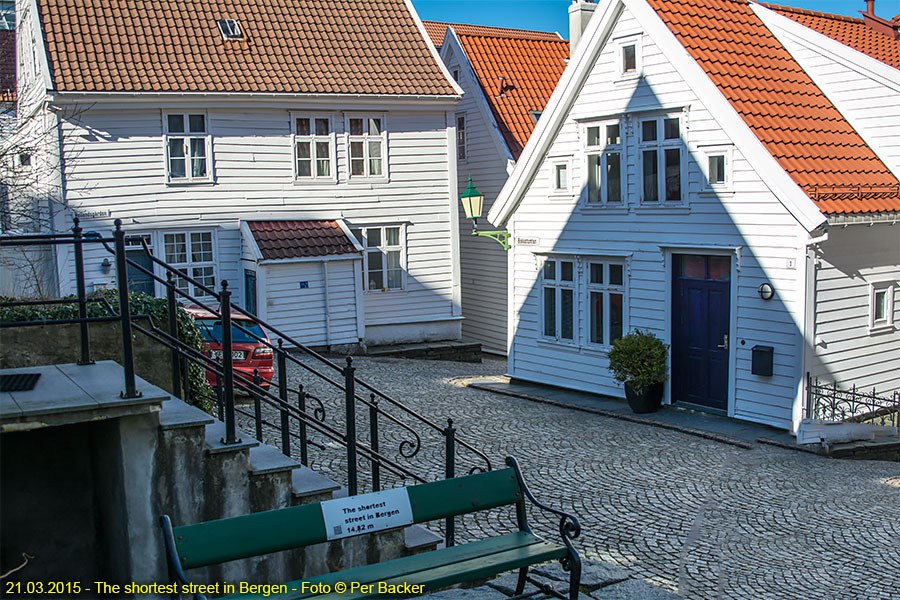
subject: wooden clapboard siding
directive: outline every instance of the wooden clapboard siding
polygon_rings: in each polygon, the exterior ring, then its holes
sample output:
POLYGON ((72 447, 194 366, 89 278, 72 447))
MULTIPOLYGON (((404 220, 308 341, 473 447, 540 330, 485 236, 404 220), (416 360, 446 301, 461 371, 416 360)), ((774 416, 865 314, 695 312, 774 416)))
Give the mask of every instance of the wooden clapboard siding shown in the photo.
MULTIPOLYGON (((505 354, 507 349, 507 253, 497 242, 488 238, 472 236, 472 223, 467 219, 459 202, 457 208, 459 221, 462 306, 463 316, 462 333, 464 339, 481 342, 484 349, 505 354)), ((474 185, 484 196, 483 216, 487 214, 508 177, 507 166, 510 160, 496 125, 492 120, 480 86, 461 48, 454 39, 442 50, 442 57, 449 70, 459 69, 460 77, 459 83, 465 93, 455 112, 465 114, 467 132, 466 159, 457 161, 458 193, 466 189, 470 175, 474 185)), ((480 224, 482 230, 496 230, 482 217, 480 224)))
POLYGON ((900 174, 900 83, 900 75, 895 68, 860 53, 834 40, 771 11, 756 6, 757 11, 785 47, 863 138, 895 174, 900 174))
MULTIPOLYGON (((447 113, 442 109, 376 110, 347 112, 384 115, 386 125, 389 181, 349 180, 343 109, 336 107, 331 111, 291 105, 273 107, 233 106, 220 102, 204 110, 212 143, 212 170, 215 181, 192 184, 166 184, 163 109, 92 106, 62 126, 71 159, 66 166, 67 201, 78 213, 109 209, 109 217, 83 219, 83 227, 109 233, 113 219, 121 217, 128 232, 198 229, 215 231, 218 279, 229 279, 236 302, 243 302, 243 272, 240 221, 258 219, 344 219, 351 226, 404 224, 406 236, 407 287, 402 292, 365 292, 363 302, 366 321, 385 323, 393 319, 442 320, 455 316, 453 290, 457 284, 453 268, 451 213, 455 216, 457 199, 451 195, 447 113), (338 183, 294 182, 291 112, 331 115, 336 135, 338 183)), ((266 285, 281 302, 290 302, 277 277, 266 285)), ((356 330, 357 324, 337 323, 332 313, 332 332, 356 330)), ((168 105, 164 111, 200 112, 198 108, 168 105)), ((277 315, 279 310, 291 311, 290 305, 274 307, 269 302, 268 315, 277 315)), ((97 278, 112 282, 115 273, 97 278)), ((70 279, 73 272, 69 261, 66 270, 70 279)), ((352 277, 346 281, 355 286, 358 282, 352 277)), ((89 265, 91 274, 99 270, 89 265)))
MULTIPOLYGON (((802 268, 806 233, 766 186, 762 175, 733 147, 732 191, 725 193, 705 192, 701 146, 731 142, 698 97, 647 36, 643 38, 643 80, 615 83, 616 53, 611 44, 603 50, 547 156, 572 158, 572 179, 576 186, 570 198, 551 195, 550 159, 546 159, 511 221, 516 237, 539 238, 539 247, 516 246, 511 252, 513 283, 511 290, 515 328, 509 371, 515 377, 620 397, 625 394, 609 373, 605 352, 587 347, 587 295, 582 285, 576 307, 576 343, 571 345, 542 340, 539 271, 541 251, 577 256, 627 253, 627 327, 649 329, 671 344, 671 253, 730 253, 734 266, 733 275, 729 414, 741 418, 789 429, 802 380, 803 330, 805 302, 802 268), (686 207, 639 207, 640 184, 637 148, 628 146, 625 157, 627 210, 586 207, 583 195, 587 162, 579 122, 658 108, 684 109, 682 134, 687 143, 686 207), (751 349, 755 344, 775 345, 774 375, 768 378, 750 374, 751 349), (776 298, 766 303, 759 298, 756 288, 767 280, 778 290, 776 298), (683 245, 695 246, 697 251, 678 249, 683 245)), ((640 26, 625 10, 611 39, 640 31, 640 26)), ((637 122, 624 134, 634 140, 637 122)), ((583 268, 576 276, 581 281, 588 276, 583 268)))
POLYGON ((895 226, 884 224, 870 227, 862 225, 831 228, 828 240, 820 245, 815 280, 815 349, 809 367, 811 375, 848 389, 853 385, 887 394, 900 389, 900 254, 900 237, 895 226), (869 332, 870 304, 870 284, 892 281, 894 288, 894 327, 888 331, 869 332))

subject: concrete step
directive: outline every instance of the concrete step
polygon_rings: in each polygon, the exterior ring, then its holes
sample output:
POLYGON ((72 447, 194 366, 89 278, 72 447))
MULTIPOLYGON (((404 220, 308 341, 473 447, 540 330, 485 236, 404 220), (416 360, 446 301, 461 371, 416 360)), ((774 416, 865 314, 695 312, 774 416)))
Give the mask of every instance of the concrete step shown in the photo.
POLYGON ((446 360, 464 362, 482 362, 481 343, 452 341, 445 341, 379 346, 372 346, 367 349, 367 355, 374 357, 393 357, 436 360, 446 360))
POLYGON ((292 487, 293 505, 310 504, 334 498, 334 493, 341 489, 341 486, 329 478, 305 466, 301 466, 292 472, 292 487))
POLYGON ((253 447, 259 446, 259 442, 249 435, 238 429, 236 431, 236 437, 239 442, 232 444, 226 444, 223 442, 226 433, 225 424, 215 419, 214 422, 206 426, 205 435, 206 449, 208 454, 215 454, 233 452, 247 451, 253 447))
POLYGON ((161 430, 169 430, 192 427, 200 427, 214 423, 216 419, 199 408, 192 406, 171 395, 167 400, 163 402, 159 416, 160 426, 161 430))

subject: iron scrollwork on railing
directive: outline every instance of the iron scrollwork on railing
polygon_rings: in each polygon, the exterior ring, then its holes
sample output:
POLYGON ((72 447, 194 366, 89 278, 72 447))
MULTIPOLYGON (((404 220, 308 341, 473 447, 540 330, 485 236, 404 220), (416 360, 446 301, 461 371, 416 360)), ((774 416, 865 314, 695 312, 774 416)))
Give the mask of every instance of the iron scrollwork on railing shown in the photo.
POLYGON ((807 418, 853 423, 867 423, 875 425, 895 427, 900 426, 900 392, 893 392, 891 396, 879 395, 874 388, 869 391, 865 391, 855 385, 848 389, 839 388, 836 381, 829 384, 822 382, 817 378, 813 378, 807 374, 807 418))

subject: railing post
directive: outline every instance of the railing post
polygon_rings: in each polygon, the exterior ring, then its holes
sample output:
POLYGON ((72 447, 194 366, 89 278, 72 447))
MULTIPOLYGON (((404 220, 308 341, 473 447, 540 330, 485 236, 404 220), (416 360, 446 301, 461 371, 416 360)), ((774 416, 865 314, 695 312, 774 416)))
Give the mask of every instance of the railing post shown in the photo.
MULTIPOLYGON (((448 426, 444 429, 443 433, 445 437, 445 478, 448 479, 455 477, 455 434, 456 430, 453 426, 453 420, 448 418, 448 426)), ((446 547, 452 547, 455 543, 455 518, 451 516, 446 518, 445 527, 445 541, 446 547)))
POLYGON ((215 387, 218 418, 220 421, 224 421, 224 405, 222 377, 217 371, 215 374, 215 380, 216 384, 215 387))
MULTIPOLYGON (((166 286, 167 292, 167 306, 169 335, 176 339, 179 339, 177 317, 177 308, 174 279, 172 271, 168 270, 166 274, 167 280, 166 286)), ((181 353, 176 345, 171 351, 172 387, 172 394, 176 397, 181 397, 181 353)))
POLYGON ((291 455, 289 424, 289 414, 286 408, 288 400, 286 359, 283 347, 283 340, 278 338, 277 363, 279 382, 279 397, 281 401, 280 421, 281 423, 281 439, 282 451, 284 455, 290 457, 291 455))
POLYGON ((372 492, 380 491, 380 463, 375 455, 379 453, 378 408, 378 401, 374 393, 370 393, 369 419, 370 429, 370 444, 373 454, 371 462, 372 468, 372 492))
POLYGON ((813 405, 814 399, 812 389, 812 385, 811 376, 809 372, 807 372, 806 377, 806 418, 810 419, 814 418, 814 409, 813 405))
POLYGON ((355 394, 355 369, 352 365, 352 358, 347 355, 346 366, 343 370, 345 381, 346 430, 346 438, 348 469, 348 491, 350 496, 356 495, 358 491, 356 419, 355 394))
POLYGON ((84 255, 82 230, 79 219, 75 216, 73 231, 76 277, 78 304, 78 310, 80 330, 81 356, 78 365, 89 365, 94 363, 90 356, 89 331, 87 320, 87 307, 84 270, 84 255))
MULTIPOLYGON (((263 438, 261 402, 261 398, 259 393, 255 387, 251 391, 254 401, 254 413, 255 423, 256 439, 261 442, 263 442, 263 438)), ((257 368, 254 368, 253 375, 253 382, 254 386, 261 386, 262 379, 257 368)))
POLYGON ((234 391, 231 320, 231 293, 228 289, 228 282, 224 279, 221 284, 220 303, 219 311, 221 315, 222 325, 222 354, 224 382, 224 401, 226 437, 222 440, 224 444, 232 444, 240 442, 236 437, 236 426, 234 404, 234 391))
POLYGON ((298 420, 299 426, 300 456, 300 461, 303 466, 308 466, 308 447, 307 426, 305 421, 306 407, 306 395, 304 387, 301 383, 298 388, 298 406, 301 416, 298 420))
POLYGON ((127 274, 127 265, 125 251, 124 232, 121 228, 121 219, 115 219, 114 241, 117 275, 117 282, 123 350, 123 357, 125 376, 125 390, 120 394, 124 398, 133 398, 140 397, 140 393, 136 389, 133 348, 132 332, 127 274))

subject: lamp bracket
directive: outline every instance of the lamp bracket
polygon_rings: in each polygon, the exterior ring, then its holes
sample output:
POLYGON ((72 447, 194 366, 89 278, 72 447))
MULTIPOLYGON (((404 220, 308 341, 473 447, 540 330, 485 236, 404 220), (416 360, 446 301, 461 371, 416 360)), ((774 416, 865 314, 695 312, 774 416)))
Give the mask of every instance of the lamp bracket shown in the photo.
POLYGON ((511 245, 508 241, 511 236, 510 232, 502 231, 473 231, 472 235, 477 236, 487 237, 496 241, 501 244, 506 251, 510 251, 511 245))

